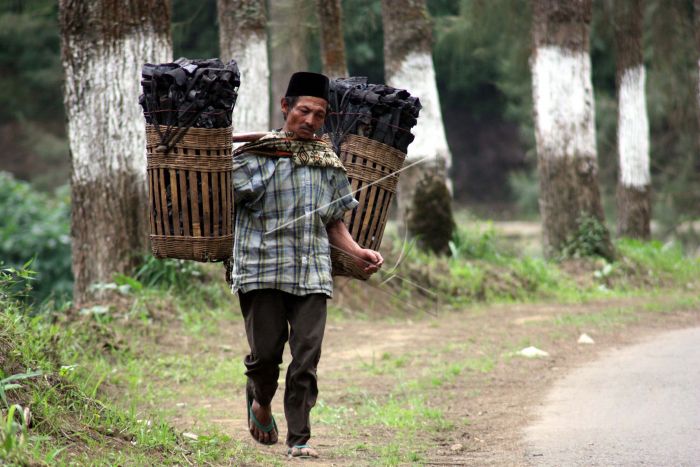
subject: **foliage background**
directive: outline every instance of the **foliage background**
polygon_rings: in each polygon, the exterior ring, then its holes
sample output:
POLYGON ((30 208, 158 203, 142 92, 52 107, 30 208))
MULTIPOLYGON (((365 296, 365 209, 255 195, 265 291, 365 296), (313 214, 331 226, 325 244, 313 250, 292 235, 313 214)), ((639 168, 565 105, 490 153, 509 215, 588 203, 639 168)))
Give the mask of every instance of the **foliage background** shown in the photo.
MULTIPOLYGON (((531 51, 529 2, 522 0, 427 0, 433 20, 434 59, 446 130, 454 161, 453 179, 457 203, 489 217, 537 217, 537 187, 528 60, 531 51)), ((49 295, 41 284, 52 280, 60 294, 71 287, 66 258, 69 211, 66 189, 55 191, 69 181, 70 161, 62 102, 60 51, 56 0, 6 0, 0 4, 0 156, 0 168, 31 185, 1 177, 0 211, 5 216, 0 226, 0 260, 16 267, 35 256, 40 297, 49 295)), ((655 208, 653 214, 663 236, 684 221, 700 216, 700 152, 695 101, 696 63, 692 24, 692 0, 650 0, 646 1, 644 51, 647 68, 647 97, 651 134, 651 157, 655 208)), ((615 223, 616 144, 615 56, 608 1, 594 0, 591 46, 601 186, 609 222, 615 223)), ((381 5, 379 0, 343 0, 344 30, 350 74, 368 76, 372 82, 383 82, 381 5)), ((174 0, 172 29, 175 56, 206 57, 219 55, 215 0, 174 0)), ((309 67, 320 72, 318 21, 313 15, 303 20, 308 46, 309 67)), ((278 0, 312 5, 311 0, 278 0)))

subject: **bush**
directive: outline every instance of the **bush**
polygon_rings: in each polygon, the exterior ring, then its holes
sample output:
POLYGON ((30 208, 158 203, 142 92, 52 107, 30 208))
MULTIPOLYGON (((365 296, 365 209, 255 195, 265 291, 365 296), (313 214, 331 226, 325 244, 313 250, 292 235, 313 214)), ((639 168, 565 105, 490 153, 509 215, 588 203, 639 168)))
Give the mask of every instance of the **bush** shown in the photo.
POLYGON ((607 228, 597 218, 583 213, 578 220, 578 228, 576 232, 568 238, 561 250, 561 257, 566 258, 601 257, 611 261, 614 259, 614 251, 612 246, 607 228))
POLYGON ((16 180, 9 174, 0 172, 0 247, 0 257, 7 267, 20 268, 32 259, 31 267, 36 273, 30 297, 35 300, 40 301, 52 296, 58 299, 70 299, 72 286, 70 235, 70 213, 69 194, 67 186, 58 190, 51 196, 35 191, 30 184, 16 180))
POLYGON ((435 253, 447 253, 449 243, 455 228, 455 224, 451 207, 451 196, 443 179, 436 175, 427 172, 417 184, 408 218, 408 229, 411 234, 416 237, 418 245, 435 253))

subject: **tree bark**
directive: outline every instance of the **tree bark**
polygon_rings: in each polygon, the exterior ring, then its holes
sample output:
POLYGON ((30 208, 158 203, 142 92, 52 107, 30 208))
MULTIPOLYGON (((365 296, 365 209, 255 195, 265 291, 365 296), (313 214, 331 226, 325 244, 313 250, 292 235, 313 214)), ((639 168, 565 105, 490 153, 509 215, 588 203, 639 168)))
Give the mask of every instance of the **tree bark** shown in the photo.
POLYGON ((163 62, 172 60, 172 48, 170 33, 170 5, 168 0, 127 0, 120 2, 105 0, 59 0, 62 59, 65 75, 64 97, 72 164, 72 226, 74 289, 74 302, 78 305, 94 297, 89 288, 92 283, 112 282, 114 273, 130 273, 147 246, 147 216, 145 134, 144 119, 138 101, 140 90, 140 69, 145 62, 163 62))
POLYGON ((241 84, 233 116, 233 125, 236 132, 267 131, 269 128, 269 74, 266 25, 267 21, 265 0, 217 0, 217 12, 219 27, 219 38, 221 57, 226 61, 233 59, 237 62, 241 75, 241 84))
POLYGON ((321 54, 323 65, 323 72, 331 78, 348 77, 342 23, 342 9, 340 0, 317 0, 316 3, 319 18, 321 37, 321 54))
POLYGON ((308 64, 307 50, 309 38, 309 23, 304 19, 313 13, 305 0, 269 0, 268 5, 270 16, 270 47, 271 81, 270 122, 275 129, 283 126, 283 119, 280 108, 280 100, 285 94, 289 79, 294 72, 308 70, 308 64))
POLYGON ((647 115, 645 89, 645 72, 642 47, 643 0, 628 0, 623 2, 617 0, 613 5, 613 16, 616 50, 616 77, 618 101, 618 128, 617 139, 619 166, 617 193, 618 219, 618 235, 633 238, 650 239, 651 193, 649 159, 649 125, 647 115))
POLYGON ((697 115, 698 121, 698 142, 700 148, 700 0, 694 0, 694 30, 697 62, 696 79, 697 77, 696 88, 697 115))
MULTIPOLYGON (((582 220, 590 216, 604 225, 604 218, 598 184, 598 171, 595 132, 594 106, 589 49, 589 34, 592 10, 591 0, 533 0, 533 54, 531 58, 535 132, 540 184, 540 209, 543 225, 543 251, 550 257, 559 253, 569 239, 575 235, 582 220)), ((612 246, 606 237, 604 248, 612 254, 612 246)))
POLYGON ((447 174, 452 162, 445 133, 436 82, 432 54, 432 35, 431 24, 425 0, 382 0, 382 19, 384 34, 385 81, 391 86, 408 90, 412 95, 418 97, 423 107, 418 118, 418 123, 414 129, 415 139, 408 148, 406 165, 426 157, 426 162, 400 173, 397 198, 399 216, 405 215, 409 210, 416 184, 425 170, 436 170, 451 191, 451 184, 447 174))

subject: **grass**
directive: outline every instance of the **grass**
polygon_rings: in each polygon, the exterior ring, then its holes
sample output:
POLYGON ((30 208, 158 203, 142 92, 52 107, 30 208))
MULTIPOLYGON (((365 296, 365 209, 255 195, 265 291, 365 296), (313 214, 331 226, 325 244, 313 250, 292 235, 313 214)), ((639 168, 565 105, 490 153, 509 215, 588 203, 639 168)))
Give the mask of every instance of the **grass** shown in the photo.
POLYGON ((584 328, 592 326, 603 328, 618 326, 628 322, 635 321, 639 319, 635 314, 635 307, 628 307, 615 307, 607 308, 599 312, 589 313, 558 315, 555 319, 556 324, 564 326, 572 326, 578 328, 584 328))
POLYGON ((357 444, 349 448, 339 448, 337 453, 346 458, 356 457, 359 451, 375 456, 372 463, 376 465, 402 465, 408 462, 420 462, 423 458, 427 445, 418 441, 430 433, 447 431, 453 428, 453 424, 445 416, 442 410, 428 405, 425 396, 413 393, 407 394, 399 391, 381 399, 364 392, 355 392, 350 406, 344 405, 329 406, 321 399, 312 412, 312 422, 334 426, 340 435, 350 436, 355 429, 363 427, 374 428, 386 434, 389 438, 386 442, 357 444))
MULTIPOLYGON (((159 325, 156 317, 165 294, 174 292, 155 289, 131 289, 129 305, 105 307, 105 312, 86 314, 76 320, 66 320, 65 315, 32 315, 21 299, 22 290, 13 289, 15 278, 24 272, 4 269, 0 273, 0 376, 0 463, 18 464, 141 465, 152 464, 255 463, 269 465, 279 464, 279 460, 250 448, 209 427, 194 440, 184 437, 172 427, 163 413, 156 410, 146 414, 140 411, 145 402, 156 403, 158 398, 179 393, 180 388, 157 384, 159 379, 181 382, 202 391, 215 391, 232 385, 237 388, 243 387, 241 359, 209 359, 191 355, 169 356, 154 347, 139 349, 139 343, 148 342, 154 333, 150 326, 159 325), (119 338, 121 333, 130 335, 128 341, 119 338), (31 427, 25 414, 31 416, 31 427)), ((203 338, 210 328, 190 326, 187 318, 191 311, 178 310, 181 324, 194 339, 203 338)))
POLYGON ((628 323, 639 321, 642 313, 667 313, 688 310, 695 310, 700 308, 700 297, 689 295, 684 291, 679 292, 668 291, 660 295, 656 290, 634 295, 641 302, 630 305, 606 307, 598 311, 590 311, 583 313, 569 313, 557 315, 554 319, 554 323, 560 326, 580 328, 588 328, 592 327, 603 328, 619 327, 628 323))
MULTIPOLYGON (((222 334, 223 323, 240 320, 237 303, 221 280, 220 265, 193 268, 179 264, 166 264, 161 274, 159 262, 152 262, 136 277, 116 277, 113 289, 117 294, 111 302, 87 308, 79 318, 66 319, 64 312, 35 315, 22 304, 21 293, 10 283, 20 270, 0 277, 0 285, 11 292, 0 295, 5 312, 0 314, 0 394, 6 394, 7 403, 0 401, 0 462, 51 464, 240 464, 281 465, 281 459, 238 442, 207 421, 210 409, 192 404, 177 407, 177 401, 207 397, 223 399, 245 386, 239 348, 224 349, 233 337, 222 334), (171 423, 175 416, 204 420, 196 426, 197 439, 185 438, 171 423), (22 414, 30 406, 33 423, 27 427, 22 414), (166 342, 169 333, 177 333, 178 341, 166 342)), ((634 306, 625 304, 603 307, 583 313, 560 313, 547 322, 528 325, 547 326, 565 338, 575 329, 612 329, 637 320, 643 314, 699 308, 700 261, 685 256, 678 246, 628 241, 617 241, 618 259, 613 264, 599 259, 582 260, 572 265, 517 255, 488 227, 465 233, 453 243, 453 257, 440 257, 413 249, 396 273, 438 292, 449 308, 468 308, 472 317, 489 312, 488 303, 547 301, 568 304, 604 299, 644 296, 643 303, 634 306)), ((384 352, 354 363, 353 384, 381 382, 383 391, 345 390, 340 400, 320 400, 312 413, 313 421, 344 433, 348 442, 332 450, 362 464, 399 465, 425 462, 428 446, 423 441, 470 422, 444 413, 436 399, 473 379, 484 378, 504 365, 519 364, 510 354, 539 339, 512 339, 506 334, 499 343, 485 343, 475 332, 433 348, 415 348, 408 352, 384 352), (357 441, 364 431, 379 437, 357 441)), ((381 311, 384 322, 406 318, 404 303, 427 303, 426 295, 398 280, 386 286, 396 293, 381 311)), ((376 311, 329 304, 329 324, 342 326, 350 321, 377 319, 376 311)), ((435 321, 415 316, 427 327, 438 327, 435 321)))
MULTIPOLYGON (((456 309, 476 303, 496 303, 546 301, 565 303, 580 303, 597 299, 628 296, 634 293, 660 287, 695 287, 700 276, 700 259, 686 256, 679 245, 623 239, 616 241, 617 260, 611 263, 602 258, 581 258, 557 261, 521 255, 496 234, 491 224, 475 224, 468 227, 459 227, 450 245, 451 255, 441 256, 419 250, 412 244, 406 246, 396 234, 389 234, 392 251, 387 254, 387 264, 392 264, 391 257, 405 256, 395 273, 436 293, 443 302, 456 309)), ((402 300, 414 302, 422 294, 404 281, 392 281, 393 291, 402 300)))

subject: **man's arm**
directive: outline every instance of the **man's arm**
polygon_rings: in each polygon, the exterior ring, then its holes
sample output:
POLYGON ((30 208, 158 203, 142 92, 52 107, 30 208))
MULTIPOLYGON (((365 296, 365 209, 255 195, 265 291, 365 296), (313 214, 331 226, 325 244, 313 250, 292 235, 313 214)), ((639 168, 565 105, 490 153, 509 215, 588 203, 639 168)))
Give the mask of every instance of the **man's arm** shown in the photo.
POLYGON ((335 247, 353 256, 358 266, 363 268, 364 272, 372 274, 376 272, 383 265, 383 258, 379 252, 369 249, 364 249, 357 244, 350 234, 342 219, 330 222, 326 227, 330 244, 335 247))

